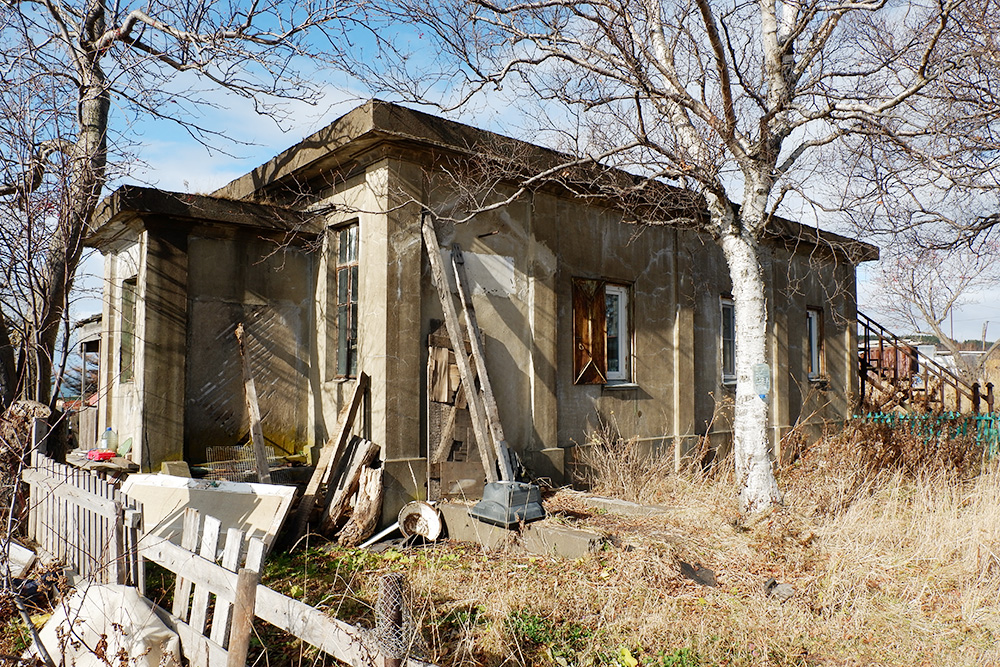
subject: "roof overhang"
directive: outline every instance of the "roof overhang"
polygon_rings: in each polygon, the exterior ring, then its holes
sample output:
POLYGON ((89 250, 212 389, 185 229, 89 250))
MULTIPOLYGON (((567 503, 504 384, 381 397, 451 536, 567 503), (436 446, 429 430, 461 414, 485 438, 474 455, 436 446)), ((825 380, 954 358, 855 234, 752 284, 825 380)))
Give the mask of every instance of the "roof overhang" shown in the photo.
POLYGON ((126 185, 113 192, 99 204, 92 219, 91 231, 86 240, 86 245, 101 249, 125 242, 134 241, 142 229, 190 229, 195 227, 241 229, 251 230, 263 235, 293 238, 316 238, 318 227, 307 214, 282 207, 222 197, 173 192, 145 187, 126 185))

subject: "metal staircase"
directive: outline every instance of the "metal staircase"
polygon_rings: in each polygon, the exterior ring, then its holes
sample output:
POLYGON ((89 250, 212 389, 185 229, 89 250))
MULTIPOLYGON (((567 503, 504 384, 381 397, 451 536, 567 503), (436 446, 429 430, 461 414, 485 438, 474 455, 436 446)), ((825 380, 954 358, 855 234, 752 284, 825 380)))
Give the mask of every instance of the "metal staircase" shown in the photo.
POLYGON ((978 382, 970 384, 958 377, 955 373, 919 352, 917 348, 859 312, 857 316, 859 348, 860 404, 867 410, 879 412, 945 412, 979 414, 984 410, 988 413, 994 413, 993 383, 986 383, 984 392, 978 382))

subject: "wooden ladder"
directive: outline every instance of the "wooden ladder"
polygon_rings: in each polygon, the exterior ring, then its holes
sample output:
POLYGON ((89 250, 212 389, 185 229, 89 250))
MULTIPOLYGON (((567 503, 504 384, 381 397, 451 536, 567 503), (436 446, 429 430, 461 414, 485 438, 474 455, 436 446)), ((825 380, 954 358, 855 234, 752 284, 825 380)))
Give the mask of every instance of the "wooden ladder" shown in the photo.
POLYGON ((473 429, 488 482, 497 482, 497 463, 502 481, 513 481, 513 469, 510 452, 500 421, 496 402, 485 364, 485 354, 482 335, 473 305, 461 247, 456 244, 452 246, 451 263, 466 323, 471 354, 468 358, 463 352, 466 348, 465 337, 451 292, 444 262, 441 257, 439 240, 430 214, 424 213, 422 220, 422 233, 430 264, 433 283, 438 293, 443 309, 446 328, 454 351, 461 383, 465 388, 473 429), (489 452, 487 442, 492 444, 493 452, 489 452), (475 389, 478 375, 479 391, 475 389))

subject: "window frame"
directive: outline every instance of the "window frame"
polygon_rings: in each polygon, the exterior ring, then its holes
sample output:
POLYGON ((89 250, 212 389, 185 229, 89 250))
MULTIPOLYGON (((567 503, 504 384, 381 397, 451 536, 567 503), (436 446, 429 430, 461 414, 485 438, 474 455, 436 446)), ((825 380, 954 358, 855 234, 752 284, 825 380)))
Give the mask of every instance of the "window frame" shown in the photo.
POLYGON ((604 288, 606 321, 605 336, 606 376, 607 384, 628 383, 632 381, 631 366, 631 355, 632 341, 629 289, 627 285, 616 283, 605 283, 604 288), (611 322, 607 315, 608 297, 613 294, 618 300, 618 307, 616 327, 618 334, 615 338, 617 343, 617 354, 613 360, 617 361, 618 371, 611 370, 612 363, 611 342, 611 322))
POLYGON ((572 282, 573 348, 573 384, 584 385, 622 386, 633 384, 633 329, 630 294, 633 288, 631 284, 601 279, 574 277, 572 282), (617 298, 619 306, 616 319, 617 364, 618 370, 610 371, 609 345, 608 300, 609 292, 617 298))
POLYGON ((736 337, 735 304, 732 297, 722 296, 720 300, 720 374, 722 384, 728 386, 735 385, 737 381, 736 364, 736 337), (731 331, 727 332, 727 312, 731 331), (731 334, 727 339, 727 333, 731 334))
POLYGON ((327 315, 328 326, 332 328, 333 336, 328 336, 328 343, 333 349, 327 352, 330 362, 328 368, 334 379, 343 380, 356 378, 358 374, 358 325, 360 233, 359 221, 355 220, 328 228, 333 240, 330 247, 329 262, 333 265, 327 269, 333 280, 328 280, 327 315))
POLYGON ((810 381, 820 381, 826 378, 825 357, 824 322, 824 312, 821 307, 806 307, 806 366, 807 376, 810 381))
POLYGON ((121 295, 119 357, 119 381, 123 383, 135 382, 135 374, 138 301, 138 276, 132 276, 121 281, 121 295))

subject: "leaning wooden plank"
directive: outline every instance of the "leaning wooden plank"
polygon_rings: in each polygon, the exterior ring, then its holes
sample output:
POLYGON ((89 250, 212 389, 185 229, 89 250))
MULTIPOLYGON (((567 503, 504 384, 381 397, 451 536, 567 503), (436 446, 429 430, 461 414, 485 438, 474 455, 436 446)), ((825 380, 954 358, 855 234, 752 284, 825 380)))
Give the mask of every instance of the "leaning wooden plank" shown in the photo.
POLYGON ((257 476, 260 483, 271 484, 269 463, 261 426, 261 418, 255 385, 251 370, 249 357, 245 348, 243 323, 237 325, 235 334, 238 341, 244 385, 246 403, 248 411, 251 438, 256 466, 257 476))
MULTIPOLYGON (((190 579, 183 576, 180 568, 176 569, 169 568, 178 573, 175 584, 175 589, 173 603, 173 614, 179 618, 186 621, 188 617, 189 601, 192 583, 190 579)), ((200 521, 200 513, 192 508, 186 508, 183 519, 183 528, 181 546, 185 552, 194 552, 197 544, 200 521)))
MULTIPOLYGON (((215 562, 221 528, 221 521, 213 516, 205 516, 199 553, 200 557, 215 562)), ((204 586, 196 585, 194 590, 190 620, 190 624, 198 633, 204 633, 208 616, 209 596, 210 591, 204 586)))
POLYGON ((500 466, 501 478, 505 481, 513 481, 513 476, 510 455, 500 420, 498 409, 485 363, 485 351, 482 341, 481 332, 469 289, 462 250, 458 245, 454 245, 452 251, 452 262, 459 294, 469 331, 469 337, 478 374, 487 421, 492 437, 496 456, 500 466))
POLYGON ((363 439, 358 438, 356 446, 349 461, 332 494, 328 494, 329 500, 325 508, 321 525, 321 532, 332 534, 358 487, 363 468, 372 462, 380 449, 379 445, 363 439))
POLYGON ((328 483, 340 455, 346 446, 357 412, 361 405, 369 383, 369 376, 361 372, 356 381, 351 399, 344 407, 338 419, 338 433, 328 441, 321 450, 319 460, 300 502, 297 512, 295 542, 305 534, 309 520, 315 507, 320 486, 328 483))
MULTIPOLYGON (((337 659, 354 667, 365 667, 382 664, 380 652, 368 634, 355 626, 328 616, 322 611, 276 592, 260 584, 257 588, 255 616, 303 640, 337 659)), ((432 664, 409 658, 404 664, 408 667, 433 667, 432 664)))
MULTIPOLYGON (((459 370, 461 382, 468 388, 475 387, 471 365, 467 357, 458 352, 465 349, 465 342, 458 316, 450 290, 443 262, 440 255, 440 247, 434 227, 429 215, 423 215, 422 233, 431 268, 432 281, 437 291, 442 306, 446 327, 459 370)), ((489 444, 491 436, 477 392, 469 390, 466 394, 476 442, 484 468, 488 483, 497 481, 495 458, 490 452, 489 444)))
POLYGON ((381 663, 375 661, 381 654, 374 644, 360 629, 338 620, 329 617, 320 610, 278 593, 260 584, 256 592, 256 616, 318 648, 337 659, 355 667, 365 667, 381 663))

